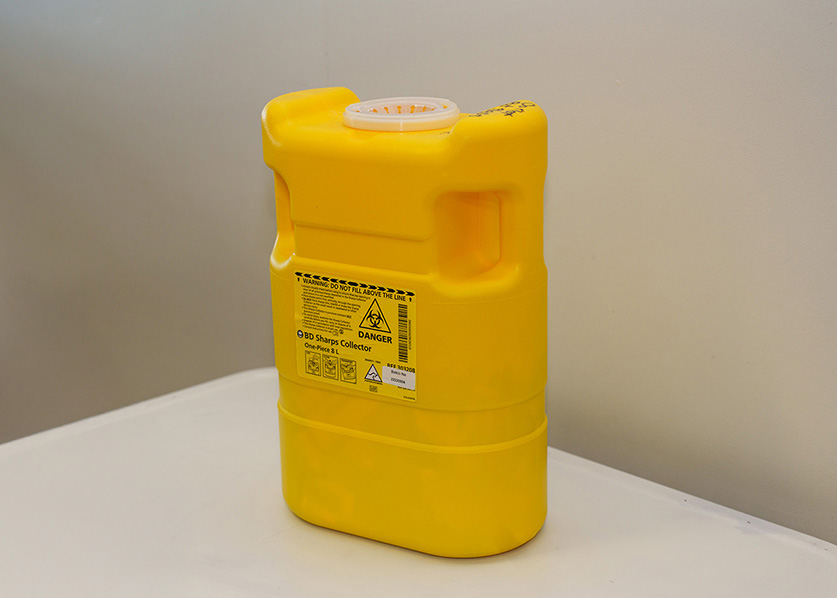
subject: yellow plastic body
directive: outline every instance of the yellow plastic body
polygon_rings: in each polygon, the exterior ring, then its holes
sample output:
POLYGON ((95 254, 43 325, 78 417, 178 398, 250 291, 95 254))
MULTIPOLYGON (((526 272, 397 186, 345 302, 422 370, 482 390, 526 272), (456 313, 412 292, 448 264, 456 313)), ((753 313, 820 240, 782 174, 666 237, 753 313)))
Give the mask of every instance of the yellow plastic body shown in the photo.
POLYGON ((346 88, 327 88, 288 94, 272 100, 263 111, 264 158, 275 174, 278 232, 270 263, 276 362, 280 385, 279 409, 282 480, 285 499, 292 512, 311 523, 436 555, 470 557, 501 553, 525 543, 540 530, 546 515, 546 423, 544 397, 546 378, 547 277, 542 248, 543 188, 547 164, 547 123, 543 111, 531 102, 518 102, 468 115, 449 128, 414 132, 379 132, 351 129, 342 123, 344 107, 359 100, 346 88), (295 272, 307 271, 416 291, 416 398, 411 401, 340 388, 301 376, 297 367, 298 340, 294 312, 295 272))

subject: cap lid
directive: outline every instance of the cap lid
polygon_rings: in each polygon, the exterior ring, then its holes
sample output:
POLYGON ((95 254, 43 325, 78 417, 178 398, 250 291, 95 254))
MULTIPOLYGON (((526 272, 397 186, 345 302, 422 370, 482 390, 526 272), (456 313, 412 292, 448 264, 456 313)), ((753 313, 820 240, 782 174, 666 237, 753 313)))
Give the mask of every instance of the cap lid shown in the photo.
POLYGON ((343 121, 345 125, 357 129, 380 131, 419 131, 446 128, 456 123, 459 118, 459 110, 456 104, 447 99, 424 97, 396 97, 365 101, 349 105, 345 110, 343 121))

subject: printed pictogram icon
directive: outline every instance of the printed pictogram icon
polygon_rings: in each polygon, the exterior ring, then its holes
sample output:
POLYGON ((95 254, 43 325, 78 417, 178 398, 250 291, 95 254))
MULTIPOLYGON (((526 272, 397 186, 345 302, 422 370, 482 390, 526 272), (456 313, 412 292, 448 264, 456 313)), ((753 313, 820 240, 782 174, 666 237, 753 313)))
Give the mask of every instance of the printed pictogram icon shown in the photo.
POLYGON ((322 358, 323 372, 323 377, 334 379, 338 379, 338 357, 334 356, 328 356, 324 355, 322 358))
POLYGON ((370 381, 379 382, 383 382, 374 364, 372 364, 367 372, 365 376, 365 380, 370 381))
POLYGON ((391 333, 391 330, 377 301, 377 299, 373 299, 372 303, 361 321, 359 328, 381 333, 391 333))
POLYGON ((321 357, 318 353, 311 351, 306 351, 306 370, 309 374, 318 376, 321 375, 321 357))
POLYGON ((340 363, 340 375, 342 381, 354 384, 356 383, 356 377, 357 373, 356 368, 356 362, 352 360, 341 358, 340 363))

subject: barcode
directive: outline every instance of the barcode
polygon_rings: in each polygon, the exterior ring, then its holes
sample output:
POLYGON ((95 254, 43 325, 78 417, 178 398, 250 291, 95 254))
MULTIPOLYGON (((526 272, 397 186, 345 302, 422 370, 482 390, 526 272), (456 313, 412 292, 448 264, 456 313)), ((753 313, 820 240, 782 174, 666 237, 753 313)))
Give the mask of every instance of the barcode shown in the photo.
POLYGON ((408 306, 405 304, 398 304, 398 358, 399 362, 408 363, 409 326, 408 313, 408 306))

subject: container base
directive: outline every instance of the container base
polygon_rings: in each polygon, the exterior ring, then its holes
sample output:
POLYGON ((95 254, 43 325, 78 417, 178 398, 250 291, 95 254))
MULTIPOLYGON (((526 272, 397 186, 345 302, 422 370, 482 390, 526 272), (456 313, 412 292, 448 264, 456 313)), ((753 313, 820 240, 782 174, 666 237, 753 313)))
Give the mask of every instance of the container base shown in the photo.
POLYGON ((454 557, 478 557, 501 553, 520 546, 535 536, 546 518, 546 417, 537 429, 523 437, 497 444, 478 446, 444 446, 423 444, 362 432, 305 419, 288 412, 279 404, 279 415, 283 493, 289 508, 302 519, 320 526, 439 556, 454 557))

